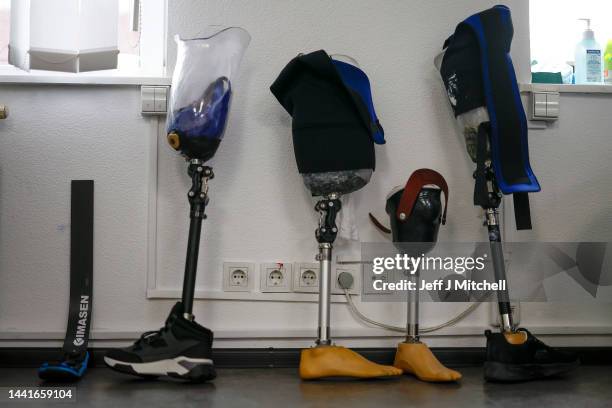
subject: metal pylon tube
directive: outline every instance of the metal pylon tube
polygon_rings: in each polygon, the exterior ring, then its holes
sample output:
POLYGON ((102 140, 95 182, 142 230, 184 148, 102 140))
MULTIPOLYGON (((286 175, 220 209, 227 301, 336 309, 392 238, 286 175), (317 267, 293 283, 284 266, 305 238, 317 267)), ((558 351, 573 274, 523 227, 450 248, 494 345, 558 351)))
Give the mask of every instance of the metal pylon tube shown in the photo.
POLYGON ((417 269, 414 274, 410 275, 409 281, 415 283, 415 290, 407 290, 407 318, 406 343, 415 343, 419 342, 419 297, 420 275, 420 271, 417 269))
MULTIPOLYGON (((505 281, 507 280, 501 235, 499 224, 498 210, 494 208, 486 209, 486 220, 489 233, 489 237, 492 259, 494 270, 494 276, 496 281, 505 281)), ((502 332, 510 333, 514 331, 514 327, 508 290, 506 285, 506 289, 498 291, 498 306, 501 319, 502 332)))
POLYGON ((320 265, 320 269, 318 313, 318 332, 317 345, 331 345, 330 322, 331 292, 332 256, 332 243, 320 243, 318 258, 320 265))

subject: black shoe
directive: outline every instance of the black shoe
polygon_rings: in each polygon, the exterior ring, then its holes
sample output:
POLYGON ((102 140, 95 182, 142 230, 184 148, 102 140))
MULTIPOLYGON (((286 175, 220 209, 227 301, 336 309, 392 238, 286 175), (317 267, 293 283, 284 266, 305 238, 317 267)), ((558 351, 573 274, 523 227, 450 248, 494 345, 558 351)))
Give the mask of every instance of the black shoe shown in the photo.
POLYGON ((202 382, 214 379, 216 374, 211 356, 211 348, 213 340, 213 335, 212 331, 184 318, 182 305, 179 301, 173 308, 163 328, 157 331, 146 332, 131 346, 126 348, 110 350, 104 358, 106 365, 112 369, 121 372, 147 378, 155 378, 159 376, 167 376, 195 382, 202 382))
POLYGON ((485 364, 485 377, 486 381, 503 382, 515 382, 526 381, 562 375, 567 373, 578 367, 579 359, 572 353, 557 350, 548 346, 539 340, 528 331, 520 328, 513 336, 512 345, 503 333, 493 333, 487 330, 485 334, 487 338, 487 360, 485 364))

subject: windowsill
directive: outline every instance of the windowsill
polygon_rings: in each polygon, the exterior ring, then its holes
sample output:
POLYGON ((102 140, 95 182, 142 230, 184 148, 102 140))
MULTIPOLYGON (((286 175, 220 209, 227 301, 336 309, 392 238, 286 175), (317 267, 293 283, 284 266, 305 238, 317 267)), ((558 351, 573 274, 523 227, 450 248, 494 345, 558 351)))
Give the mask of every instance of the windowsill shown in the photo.
POLYGON ((97 71, 77 73, 72 73, 48 71, 32 70, 30 72, 24 71, 9 65, 0 66, 0 84, 55 84, 78 85, 170 85, 172 80, 163 74, 138 71, 118 70, 97 71))
POLYGON ((536 84, 520 84, 520 92, 550 92, 569 93, 592 94, 612 94, 612 85, 603 84, 599 85, 582 85, 560 84, 536 84))

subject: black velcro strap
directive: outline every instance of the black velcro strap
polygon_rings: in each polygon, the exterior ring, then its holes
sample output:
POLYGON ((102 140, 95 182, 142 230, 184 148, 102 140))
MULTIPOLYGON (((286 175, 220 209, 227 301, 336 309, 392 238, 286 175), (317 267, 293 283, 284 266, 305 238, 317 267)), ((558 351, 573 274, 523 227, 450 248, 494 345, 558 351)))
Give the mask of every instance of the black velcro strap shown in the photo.
POLYGON ((530 210, 529 196, 528 193, 514 193, 513 196, 514 205, 515 219, 517 230, 531 230, 532 226, 530 210))
POLYGON ((488 122, 481 123, 478 129, 477 144, 477 155, 476 159, 477 165, 475 176, 474 205, 485 208, 489 206, 489 194, 487 186, 487 173, 486 166, 488 139, 490 126, 488 122))
POLYGON ((71 230, 70 253, 70 298, 68 324, 63 348, 64 352, 71 354, 86 352, 91 323, 92 307, 93 271, 93 231, 94 201, 94 182, 90 180, 73 180, 71 187, 71 230))

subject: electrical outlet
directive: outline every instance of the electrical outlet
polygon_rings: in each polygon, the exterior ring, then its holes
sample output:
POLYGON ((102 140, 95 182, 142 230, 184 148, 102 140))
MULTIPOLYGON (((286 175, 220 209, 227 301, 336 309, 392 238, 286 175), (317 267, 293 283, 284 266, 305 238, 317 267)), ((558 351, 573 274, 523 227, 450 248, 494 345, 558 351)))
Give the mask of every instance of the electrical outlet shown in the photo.
POLYGON ((371 266, 362 269, 363 294, 366 295, 389 295, 394 293, 389 290, 374 290, 374 283, 379 280, 385 283, 393 282, 393 275, 392 271, 386 270, 381 274, 374 274, 371 266))
POLYGON ((250 292, 253 288, 254 275, 255 271, 255 266, 253 263, 237 262, 225 262, 223 265, 223 290, 226 292, 250 292))
POLYGON ((360 284, 362 272, 361 273, 362 269, 361 265, 336 265, 335 271, 333 279, 332 292, 334 294, 344 294, 344 290, 340 286, 338 280, 340 274, 344 273, 348 273, 352 276, 353 280, 353 284, 348 290, 350 294, 359 295, 360 293, 360 284))
MULTIPOLYGON (((501 317, 499 313, 498 302, 490 302, 491 317, 490 322, 493 327, 501 327, 501 317)), ((512 314, 512 320, 515 327, 517 327, 520 325, 521 317, 521 313, 520 302, 512 302, 510 303, 512 314)))
POLYGON ((283 293, 291 292, 293 285, 292 265, 284 263, 268 263, 260 265, 260 288, 261 292, 266 293, 268 292, 283 293))
POLYGON ((299 293, 319 293, 319 287, 320 271, 318 263, 296 263, 294 267, 293 276, 293 291, 299 293))

